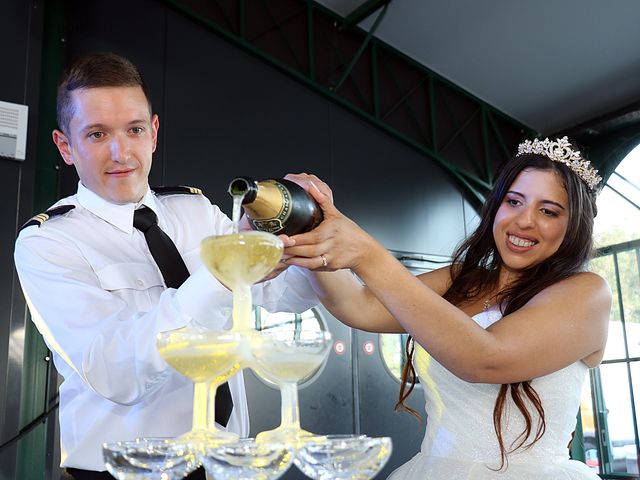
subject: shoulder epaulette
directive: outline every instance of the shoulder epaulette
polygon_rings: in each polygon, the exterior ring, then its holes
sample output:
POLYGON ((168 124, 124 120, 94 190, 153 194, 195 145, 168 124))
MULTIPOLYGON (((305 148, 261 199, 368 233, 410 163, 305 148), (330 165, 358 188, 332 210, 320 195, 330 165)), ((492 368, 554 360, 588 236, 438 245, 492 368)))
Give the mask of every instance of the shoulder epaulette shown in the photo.
POLYGON ((34 216, 21 227, 20 230, 33 225, 37 225, 39 227, 46 221, 52 217, 64 214, 71 210, 75 208, 75 205, 61 205, 34 216))
POLYGON ((202 190, 198 188, 194 187, 184 186, 157 186, 155 187, 151 187, 151 190, 155 192, 156 194, 161 196, 165 195, 178 194, 202 194, 202 190))

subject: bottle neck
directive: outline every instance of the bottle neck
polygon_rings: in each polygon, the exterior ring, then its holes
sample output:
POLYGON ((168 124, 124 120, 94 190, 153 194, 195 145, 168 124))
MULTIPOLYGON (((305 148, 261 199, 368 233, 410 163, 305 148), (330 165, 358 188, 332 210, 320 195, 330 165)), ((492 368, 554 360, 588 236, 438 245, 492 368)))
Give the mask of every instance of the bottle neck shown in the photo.
POLYGON ((272 180, 257 181, 257 191, 252 200, 246 201, 246 196, 242 206, 252 219, 264 219, 279 218, 283 222, 288 218, 292 205, 291 198, 291 194, 288 189, 279 182, 272 180))
POLYGON ((237 177, 230 182, 228 189, 228 193, 234 197, 243 196, 242 205, 253 202, 256 198, 258 194, 258 183, 249 177, 241 176, 243 177, 237 177))

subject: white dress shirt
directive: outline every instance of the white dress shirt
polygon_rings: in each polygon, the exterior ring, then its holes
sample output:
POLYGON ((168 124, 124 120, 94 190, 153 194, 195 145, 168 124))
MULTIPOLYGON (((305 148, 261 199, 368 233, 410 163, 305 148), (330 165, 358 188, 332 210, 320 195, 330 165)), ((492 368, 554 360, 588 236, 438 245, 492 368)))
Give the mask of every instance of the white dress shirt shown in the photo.
MULTIPOLYGON (((77 194, 59 201, 54 206, 73 204, 75 208, 62 215, 52 217, 40 226, 30 226, 20 231, 15 248, 15 264, 33 320, 53 354, 55 366, 64 379, 60 387, 61 466, 105 471, 101 450, 102 443, 145 437, 173 437, 190 430, 192 417, 193 383, 167 365, 157 352, 155 344, 156 333, 186 326, 193 321, 216 329, 229 328, 232 309, 232 294, 213 277, 202 263, 199 253, 201 240, 207 236, 230 233, 232 227, 230 219, 203 196, 196 194, 177 194, 158 196, 149 190, 141 202, 157 213, 159 225, 174 241, 192 275, 178 289, 166 288, 161 274, 149 251, 143 234, 132 226, 135 204, 117 205, 106 201, 80 184, 77 194)), ((274 279, 252 287, 253 302, 271 311, 301 312, 317 304, 318 300, 302 271, 293 266, 274 279)), ((244 384, 241 373, 229 380, 234 406, 227 428, 243 436, 248 436, 249 424, 244 384)))

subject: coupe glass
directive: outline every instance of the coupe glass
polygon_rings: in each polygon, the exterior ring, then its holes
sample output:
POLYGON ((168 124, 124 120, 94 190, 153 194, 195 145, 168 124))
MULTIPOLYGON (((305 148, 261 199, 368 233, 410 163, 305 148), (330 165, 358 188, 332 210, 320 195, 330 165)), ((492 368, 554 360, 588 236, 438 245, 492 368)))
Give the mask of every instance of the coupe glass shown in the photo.
POLYGON ((297 382, 303 380, 319 368, 327 357, 331 343, 331 333, 324 331, 279 330, 268 332, 261 332, 253 337, 251 346, 253 359, 252 368, 262 377, 277 384, 281 392, 281 423, 276 429, 259 433, 255 439, 259 442, 268 442, 283 443, 292 448, 297 448, 301 442, 309 441, 314 435, 300 428, 300 424, 297 382))
POLYGON ((160 354, 174 369, 194 381, 194 396, 192 430, 178 438, 178 443, 187 443, 200 452, 208 446, 235 442, 240 438, 237 434, 221 430, 212 422, 208 422, 206 418, 215 418, 215 402, 213 397, 209 402, 208 395, 215 397, 215 388, 234 375, 241 367, 243 353, 241 336, 234 332, 221 332, 184 328, 157 334, 157 347, 160 354))
POLYGON ((298 450, 294 459, 295 465, 307 476, 315 480, 365 480, 372 479, 382 468, 386 463, 392 451, 392 443, 389 437, 372 438, 362 435, 328 435, 304 445, 298 450))
POLYGON ((201 256, 205 265, 219 281, 233 291, 233 309, 234 331, 253 331, 251 311, 252 307, 250 286, 261 280, 275 268, 282 256, 284 246, 282 241, 275 235, 259 231, 251 231, 233 234, 207 237, 201 242, 201 256))
POLYGON ((107 470, 114 477, 119 480, 138 480, 149 479, 176 480, 182 478, 198 466, 195 456, 187 446, 170 439, 156 438, 143 438, 134 440, 103 444, 103 456, 107 470))
POLYGON ((200 459, 208 474, 216 480, 274 480, 281 477, 289 468, 292 462, 292 454, 284 444, 266 443, 257 443, 252 439, 243 439, 236 443, 224 445, 217 448, 208 448, 200 459))

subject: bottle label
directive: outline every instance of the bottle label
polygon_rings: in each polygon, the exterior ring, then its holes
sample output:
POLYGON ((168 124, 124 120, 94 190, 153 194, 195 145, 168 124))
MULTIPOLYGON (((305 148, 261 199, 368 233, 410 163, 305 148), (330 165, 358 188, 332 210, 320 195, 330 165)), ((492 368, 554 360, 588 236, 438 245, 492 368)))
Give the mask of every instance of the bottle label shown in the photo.
POLYGON ((259 230, 270 233, 275 233, 283 229, 283 224, 279 219, 275 218, 274 219, 262 220, 252 220, 254 227, 259 230))
POLYGON ((275 181, 273 182, 269 182, 276 186, 280 192, 280 194, 282 205, 276 217, 257 219, 251 219, 252 224, 256 229, 270 233, 276 233, 282 230, 286 221, 290 215, 291 211, 292 203, 291 195, 288 189, 280 183, 275 181))

